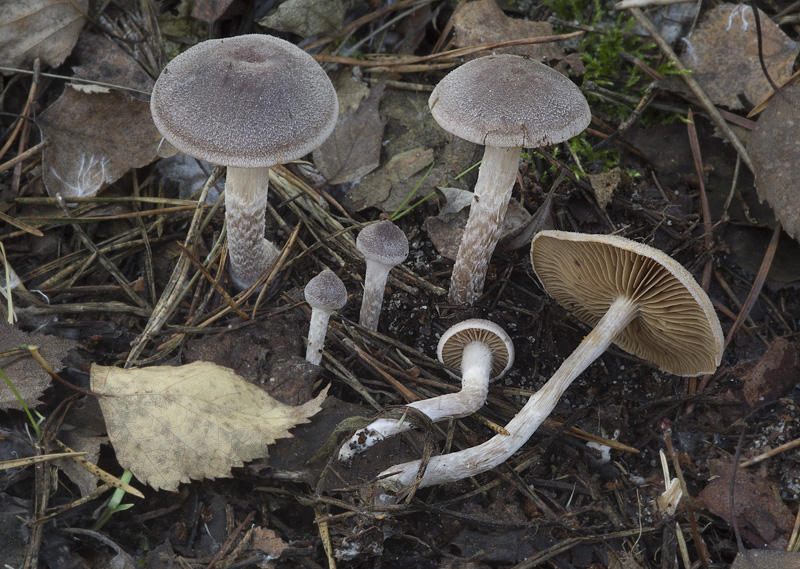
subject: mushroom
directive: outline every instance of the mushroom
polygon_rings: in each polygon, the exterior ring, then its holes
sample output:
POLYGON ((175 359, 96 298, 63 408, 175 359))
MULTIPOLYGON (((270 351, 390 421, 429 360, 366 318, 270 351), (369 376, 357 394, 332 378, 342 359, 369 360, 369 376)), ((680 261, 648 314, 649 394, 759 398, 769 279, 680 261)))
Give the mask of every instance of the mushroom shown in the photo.
POLYGON ((167 65, 154 86, 151 98, 151 112, 156 126, 167 141, 184 153, 213 163, 227 166, 226 189, 226 220, 231 279, 239 288, 249 288, 275 260, 280 250, 264 237, 265 215, 270 167, 302 157, 320 145, 332 132, 338 116, 338 102, 333 86, 325 73, 312 57, 291 43, 268 35, 253 34, 199 43, 176 57, 167 65))
MULTIPOLYGON (((438 343, 438 358, 444 365, 461 369, 462 389, 458 392, 414 402, 408 405, 422 412, 434 422, 446 419, 463 417, 474 413, 483 406, 486 400, 490 380, 500 379, 510 368, 514 358, 514 347, 507 333, 498 325, 488 320, 470 319, 455 325, 447 330, 438 343)), ((385 438, 412 428, 412 424, 408 421, 380 418, 357 432, 344 444, 339 453, 339 460, 347 460, 385 438)))
POLYGON ((330 269, 325 269, 308 282, 304 290, 305 301, 311 306, 312 311, 308 335, 308 342, 306 354, 306 360, 315 365, 320 365, 328 323, 331 313, 342 308, 347 302, 347 291, 342 281, 330 269))
POLYGON ((578 88, 562 74, 534 60, 514 55, 493 55, 472 60, 446 75, 432 92, 429 102, 432 115, 441 127, 454 135, 485 147, 468 220, 461 240, 451 278, 449 301, 456 304, 472 304, 483 291, 488 264, 497 244, 518 170, 521 148, 551 145, 570 139, 584 130, 592 119, 587 101, 578 88))
MULTIPOLYGON (((522 409, 505 427, 511 436, 499 435, 475 447, 431 459, 420 483, 421 487, 455 481, 489 470, 502 463, 521 447, 550 413, 571 382, 613 343, 632 354, 650 361, 666 372, 683 376, 697 376, 714 372, 721 360, 723 341, 721 327, 709 298, 687 270, 666 254, 651 247, 618 236, 592 235, 555 231, 542 231, 532 240, 531 257, 534 269, 546 291, 581 320, 595 327, 541 389, 529 399, 522 409)), ((390 492, 379 497, 383 503, 393 502, 393 494, 414 483, 421 461, 415 461, 390 468, 379 476, 390 492)))
POLYGON ((362 326, 371 330, 376 331, 381 310, 386 280, 391 269, 405 260, 409 254, 408 240, 404 233, 388 219, 367 226, 359 232, 356 242, 357 249, 366 257, 366 271, 363 295, 359 321, 362 326))

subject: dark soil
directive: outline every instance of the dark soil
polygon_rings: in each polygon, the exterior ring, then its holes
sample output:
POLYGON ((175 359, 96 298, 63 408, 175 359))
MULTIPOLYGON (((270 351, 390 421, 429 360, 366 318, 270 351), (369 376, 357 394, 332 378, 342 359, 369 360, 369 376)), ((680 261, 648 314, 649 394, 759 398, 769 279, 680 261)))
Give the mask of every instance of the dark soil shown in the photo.
MULTIPOLYGON (((377 209, 344 213, 334 205, 314 208, 278 186, 271 188, 269 234, 281 245, 294 238, 290 255, 257 301, 257 292, 238 305, 252 318, 245 322, 231 311, 211 323, 209 319, 228 305, 201 275, 147 342, 139 337, 152 317, 132 310, 116 313, 102 307, 131 301, 80 239, 70 219, 37 224, 45 236, 37 239, 6 224, 0 239, 28 291, 45 288, 46 305, 32 292, 14 295, 21 330, 75 339, 80 345, 59 374, 68 382, 88 390, 88 364, 122 365, 137 345, 136 365, 176 365, 204 359, 229 367, 286 403, 300 405, 330 383, 329 399, 321 413, 271 449, 269 458, 234 470, 232 478, 191 482, 172 494, 132 482, 146 495, 98 530, 91 531, 102 500, 75 506, 43 524, 39 537, 21 520, 33 521, 36 501, 46 494, 51 509, 80 498, 77 484, 54 468, 29 466, 0 472, 0 561, 19 568, 34 539, 40 540, 39 568, 104 567, 132 561, 147 567, 326 567, 328 547, 341 568, 521 568, 539 565, 562 568, 678 568, 683 546, 693 564, 708 558, 716 568, 732 563, 738 551, 736 530, 748 549, 787 549, 800 499, 800 456, 795 448, 738 471, 732 485, 730 464, 800 438, 797 269, 798 243, 782 236, 774 269, 725 352, 721 366, 709 380, 678 378, 613 347, 572 384, 551 418, 508 463, 468 481, 418 491, 413 500, 388 513, 375 510, 368 499, 372 476, 398 462, 476 445, 492 435, 486 420, 503 426, 581 341, 588 329, 546 295, 533 274, 527 248, 494 254, 483 296, 469 309, 446 303, 451 262, 439 254, 421 225, 439 209, 432 199, 396 222, 410 238, 410 258, 391 275, 377 335, 357 327, 364 262, 331 221, 341 223, 354 238, 360 222, 379 218, 377 209), (336 427, 351 417, 372 417, 376 411, 354 387, 358 383, 383 408, 407 403, 388 376, 422 398, 447 392, 454 381, 435 360, 438 338, 452 324, 476 316, 501 325, 513 339, 517 355, 511 373, 492 386, 488 402, 479 415, 414 431, 379 444, 349 465, 335 460, 338 444, 353 432, 336 427), (303 285, 326 265, 338 273, 351 295, 347 306, 333 317, 322 368, 305 364, 303 343, 310 311, 299 301, 303 285), (665 487, 660 451, 665 451, 671 479, 678 464, 690 495, 674 513, 661 515, 654 503, 665 487), (270 530, 289 547, 271 561, 253 530, 270 530), (605 462, 597 449, 587 446, 581 432, 622 443, 605 462), (729 508, 732 487, 738 529, 729 508), (53 279, 67 265, 77 270, 53 279)), ((525 160, 514 195, 532 215, 553 190, 552 210, 543 216, 545 226, 587 233, 618 233, 668 252, 700 279, 708 262, 713 273, 709 290, 726 335, 755 283, 773 226, 742 224, 742 203, 758 208, 752 177, 742 172, 738 198, 725 218, 721 209, 730 188, 735 153, 716 137, 700 110, 698 126, 714 225, 713 246, 705 247, 698 179, 682 123, 634 129, 620 141, 620 167, 640 176, 617 190, 609 207, 600 210, 588 183, 569 174, 553 187, 557 173, 545 159, 525 160)), ((110 215, 118 218, 81 225, 96 245, 137 227, 147 231, 148 240, 107 255, 130 283, 145 279, 138 293, 154 306, 167 287, 194 212, 168 213, 139 220, 124 217, 135 205, 90 203, 73 210, 71 216, 110 215)), ((15 199, 47 196, 35 161, 1 173, 2 211, 13 217, 67 217, 54 207, 15 199)), ((52 429, 81 427, 93 399, 54 382, 37 408, 52 429), (83 406, 61 423, 70 406, 83 406)), ((0 414, 0 460, 34 455, 21 411, 0 414)), ((139 195, 177 198, 177 190, 162 186, 153 166, 135 172, 139 195)), ((218 210, 195 242, 195 257, 206 258, 224 224, 218 210)), ((7 86, 6 112, 20 113, 30 85, 25 78, 7 86)), ((286 169, 299 185, 337 197, 347 189, 315 184, 294 164, 286 169)), ((97 465, 116 476, 122 473, 111 446, 105 445, 97 465)), ((133 190, 128 176, 108 188, 103 196, 127 196, 133 190)), ((38 98, 40 108, 55 98, 63 83, 51 82, 38 98)), ((442 73, 431 71, 401 78, 433 85, 442 73)), ((222 286, 233 292, 218 261, 209 269, 222 286)), ((436 34, 431 28, 417 52, 423 54, 436 34)), ((601 163, 583 164, 590 174, 607 168, 601 163)), ((29 130, 27 147, 38 142, 35 129, 29 130)), ((2 115, 4 130, 13 119, 2 115)))

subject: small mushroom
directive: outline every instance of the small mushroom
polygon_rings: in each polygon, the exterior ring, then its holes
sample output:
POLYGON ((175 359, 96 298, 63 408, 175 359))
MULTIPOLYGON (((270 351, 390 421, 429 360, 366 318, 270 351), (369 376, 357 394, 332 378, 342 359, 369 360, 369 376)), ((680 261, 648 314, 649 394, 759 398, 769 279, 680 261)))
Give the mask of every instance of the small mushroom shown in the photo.
POLYGON ((264 237, 265 217, 270 167, 300 158, 319 146, 332 132, 338 116, 338 102, 333 86, 325 73, 312 57, 291 43, 268 35, 254 34, 201 42, 171 60, 155 83, 151 98, 151 111, 155 124, 166 140, 185 154, 227 167, 226 186, 226 221, 231 278, 239 288, 249 288, 275 260, 280 250, 264 237))
POLYGON ((342 308, 347 302, 347 291, 342 281, 330 269, 325 269, 308 282, 304 290, 305 301, 313 308, 309 327, 306 360, 315 365, 320 365, 328 323, 331 313, 342 308))
MULTIPOLYGON (((613 343, 632 354, 650 361, 666 372, 683 376, 697 376, 714 372, 721 361, 723 342, 721 327, 709 298, 688 271, 666 254, 651 247, 618 236, 592 235, 555 231, 542 231, 532 240, 531 257, 534 269, 546 291, 578 318, 595 327, 541 389, 529 399, 523 408, 505 427, 511 436, 499 435, 475 447, 431 459, 420 483, 421 487, 455 481, 492 469, 509 458, 525 443, 554 408, 562 394, 583 371, 613 343)), ((379 476, 387 475, 381 484, 390 489, 390 493, 381 495, 379 502, 388 503, 394 500, 393 495, 415 482, 420 460, 391 467, 379 476)))
MULTIPOLYGON (((490 380, 501 378, 511 367, 514 357, 514 349, 510 338, 500 326, 488 320, 470 319, 455 325, 447 330, 438 343, 438 358, 444 365, 461 369, 462 389, 458 392, 414 402, 408 405, 424 413, 433 422, 472 415, 485 404, 490 380)), ((412 423, 402 420, 379 418, 353 435, 340 449, 339 460, 347 460, 385 438, 412 428, 412 423)))
POLYGON ((384 220, 367 226, 359 232, 356 242, 356 247, 366 258, 366 271, 363 295, 359 321, 362 326, 374 331, 377 327, 382 305, 385 286, 388 275, 391 269, 405 260, 408 256, 409 250, 407 238, 401 229, 388 220, 384 220))
POLYGON ((481 295, 489 262, 497 244, 518 170, 521 149, 555 144, 573 138, 587 127, 591 119, 588 103, 578 88, 562 74, 534 60, 514 55, 493 55, 472 60, 446 75, 432 92, 429 102, 432 115, 441 127, 454 135, 472 142, 485 145, 485 153, 481 165, 467 224, 462 237, 452 274, 449 295, 450 302, 457 304, 471 304, 481 295))

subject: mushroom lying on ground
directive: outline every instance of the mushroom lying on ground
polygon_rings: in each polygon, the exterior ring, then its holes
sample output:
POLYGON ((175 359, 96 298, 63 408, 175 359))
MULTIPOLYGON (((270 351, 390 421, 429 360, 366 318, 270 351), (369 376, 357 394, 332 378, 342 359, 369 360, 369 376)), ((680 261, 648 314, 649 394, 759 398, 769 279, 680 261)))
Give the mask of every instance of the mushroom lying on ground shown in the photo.
MULTIPOLYGON (((408 405, 422 412, 434 422, 446 419, 463 417, 474 413, 485 404, 490 380, 501 378, 510 368, 514 359, 514 349, 510 338, 500 326, 488 320, 471 319, 455 325, 447 330, 438 343, 438 358, 444 365, 461 369, 462 387, 461 391, 414 402, 408 405)), ((385 418, 379 418, 353 435, 340 449, 339 460, 346 460, 374 445, 378 441, 412 428, 412 424, 407 421, 385 418)))
POLYGON ((409 251, 408 240, 403 231, 387 219, 367 226, 359 232, 356 241, 356 247, 366 258, 366 271, 359 323, 364 327, 374 331, 377 327, 382 305, 385 286, 390 270, 395 266, 401 263, 408 257, 409 251))
POLYGON ((514 55, 493 55, 472 60, 446 75, 430 95, 429 104, 433 116, 442 128, 459 137, 486 147, 481 165, 468 220, 458 251, 452 274, 449 295, 450 302, 457 304, 472 304, 482 293, 488 265, 497 244, 518 170, 521 149, 551 145, 570 139, 584 130, 590 122, 591 115, 587 101, 578 88, 562 74, 534 60, 514 55))
POLYGON ((311 56, 289 42, 267 35, 253 34, 199 43, 173 59, 162 72, 153 89, 151 100, 151 112, 156 126, 166 140, 185 154, 227 167, 226 184, 226 222, 231 278, 239 288, 249 288, 277 258, 278 248, 264 237, 266 208, 270 167, 300 158, 319 146, 332 132, 338 116, 337 96, 327 75, 311 56))
POLYGON ((347 302, 347 291, 341 280, 330 269, 325 269, 308 282, 304 290, 304 296, 307 303, 312 307, 312 311, 309 328, 306 360, 315 365, 320 365, 328 323, 332 311, 340 310, 347 302))
MULTIPOLYGON (((475 447, 431 459, 419 485, 423 487, 455 481, 490 470, 508 459, 525 443, 554 408, 562 394, 583 371, 613 343, 632 354, 650 361, 666 372, 683 376, 697 376, 714 372, 721 361, 723 342, 721 327, 709 298, 687 270, 666 254, 651 247, 618 236, 590 235, 556 231, 542 231, 533 238, 531 249, 531 258, 535 272, 548 293, 578 318, 595 327, 548 381, 506 426, 510 436, 499 435, 475 447)), ((389 491, 378 498, 383 504, 394 502, 396 494, 414 483, 421 463, 414 461, 389 468, 379 475, 380 485, 389 491)))

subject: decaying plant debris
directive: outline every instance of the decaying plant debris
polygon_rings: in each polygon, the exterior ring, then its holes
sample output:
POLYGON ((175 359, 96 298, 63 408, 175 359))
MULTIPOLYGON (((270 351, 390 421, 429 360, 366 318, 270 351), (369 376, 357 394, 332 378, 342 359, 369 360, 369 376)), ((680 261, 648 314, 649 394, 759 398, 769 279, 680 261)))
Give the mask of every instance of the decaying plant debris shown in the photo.
MULTIPOLYGON (((5 56, 0 97, 0 219, 2 318, 0 332, 0 366, 43 418, 35 428, 3 390, 0 420, 0 461, 16 460, 0 473, 0 561, 11 567, 210 567, 633 568, 722 567, 734 562, 739 549, 796 549, 800 477, 798 384, 800 365, 800 250, 774 220, 795 221, 797 202, 755 185, 792 169, 791 145, 780 148, 780 169, 773 172, 764 140, 795 140, 773 121, 754 140, 742 141, 759 119, 716 107, 696 81, 675 71, 692 63, 658 35, 656 48, 634 34, 660 18, 656 12, 596 13, 597 4, 555 1, 539 6, 470 3, 458 8, 425 0, 352 5, 334 0, 312 3, 324 25, 293 24, 307 3, 295 0, 281 4, 281 35, 313 54, 334 81, 346 130, 313 158, 331 172, 358 173, 333 186, 306 162, 272 168, 266 232, 282 253, 257 283, 241 293, 229 283, 224 227, 223 168, 175 157, 139 114, 154 80, 167 61, 196 40, 252 33, 279 19, 232 2, 71 4, 47 57, 34 62, 21 43, 0 47, 5 56), (477 445, 502 429, 590 330, 545 295, 531 268, 525 236, 547 227, 589 233, 618 233, 669 253, 703 283, 721 319, 727 346, 716 374, 688 380, 671 376, 613 347, 575 381, 550 418, 508 463, 467 481, 411 492, 399 506, 374 508, 372 477, 393 465, 477 445), (504 42, 518 53, 538 44, 552 67, 567 71, 589 98, 593 123, 575 143, 524 155, 513 192, 519 218, 491 260, 483 293, 471 308, 447 304, 453 242, 466 221, 466 209, 436 217, 447 199, 473 187, 481 148, 443 133, 431 118, 426 99, 442 76, 465 59, 501 49, 504 42), (172 493, 125 481, 88 376, 90 364, 131 368, 186 365, 194 361, 225 366, 290 409, 327 397, 320 411, 267 449, 248 450, 247 457, 268 456, 233 469, 232 477, 189 481, 172 493), (435 355, 440 335, 468 317, 491 320, 513 340, 517 359, 475 416, 436 424, 403 404, 461 389, 435 355), (355 240, 365 223, 390 216, 409 239, 409 258, 390 272, 377 332, 358 326, 365 265, 355 240), (320 367, 305 360, 310 308, 303 301, 303 286, 326 268, 339 276, 351 298, 331 317, 320 367), (380 442, 349 462, 338 461, 339 445, 377 416, 413 423, 416 429, 380 442), (113 487, 135 490, 103 526, 96 522, 113 487), (497 23, 489 46, 475 46, 487 18, 497 23), (535 29, 548 36, 553 25, 559 44, 526 37, 535 29), (7 267, 20 281, 6 303, 7 267), (65 87, 73 75, 101 86, 65 87), (339 30, 299 41, 308 30, 339 30), (115 114, 125 115, 130 127, 114 128, 115 114), (64 358, 59 345, 79 344, 64 358)), ((761 5, 771 38, 783 34, 780 80, 791 75, 798 33, 792 12, 777 14, 761 5)), ((41 34, 58 2, 20 2, 16 16, 41 34)), ((727 76, 735 101, 748 109, 770 102, 749 100, 740 77, 727 76)), ((726 12, 741 28, 754 14, 733 6, 726 12)), ((23 35, 0 14, 0 33, 23 35)), ((780 117, 792 116, 791 104, 780 106, 780 117)), ((736 57, 758 57, 752 46, 736 57)), ((772 100, 792 101, 779 90, 772 100)))

